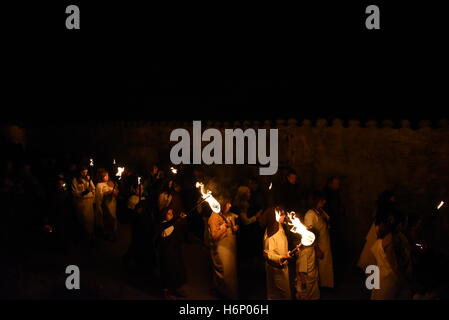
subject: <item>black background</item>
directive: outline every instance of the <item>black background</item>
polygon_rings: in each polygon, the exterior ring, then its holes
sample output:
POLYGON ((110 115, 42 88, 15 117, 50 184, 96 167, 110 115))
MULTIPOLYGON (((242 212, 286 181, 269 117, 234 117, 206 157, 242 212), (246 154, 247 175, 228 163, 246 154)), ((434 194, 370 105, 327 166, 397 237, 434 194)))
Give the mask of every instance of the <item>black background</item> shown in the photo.
POLYGON ((151 1, 57 1, 24 3, 2 7, 4 54, 3 62, 5 121, 25 123, 62 121, 133 120, 262 120, 294 117, 299 120, 325 118, 394 120, 409 119, 414 123, 424 119, 437 120, 447 115, 447 35, 442 1, 303 1, 295 3, 256 2, 244 4, 240 2, 186 3, 166 2, 155 4, 151 1), (365 9, 370 3, 380 6, 381 30, 365 29, 365 9), (81 30, 67 30, 65 26, 67 4, 77 4, 81 12, 81 30))

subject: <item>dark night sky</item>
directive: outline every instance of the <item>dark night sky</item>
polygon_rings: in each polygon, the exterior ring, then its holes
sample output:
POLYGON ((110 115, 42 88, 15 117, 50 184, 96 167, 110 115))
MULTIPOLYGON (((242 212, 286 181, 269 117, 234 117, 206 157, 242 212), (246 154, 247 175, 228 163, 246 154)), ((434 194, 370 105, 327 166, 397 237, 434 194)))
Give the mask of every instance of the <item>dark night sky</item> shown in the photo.
POLYGON ((376 33, 364 30, 364 4, 335 3, 303 4, 299 7, 275 6, 242 7, 238 5, 216 6, 187 6, 145 7, 138 5, 81 4, 81 32, 75 33, 64 29, 64 5, 46 6, 46 19, 23 26, 16 22, 15 32, 7 34, 9 66, 6 92, 12 96, 9 121, 35 122, 38 116, 41 121, 73 121, 103 119, 187 120, 194 119, 260 120, 295 117, 299 119, 335 118, 352 119, 438 119, 448 114, 441 107, 447 106, 447 50, 443 43, 443 22, 435 16, 443 14, 437 9, 399 1, 395 6, 381 3, 381 30, 376 33))

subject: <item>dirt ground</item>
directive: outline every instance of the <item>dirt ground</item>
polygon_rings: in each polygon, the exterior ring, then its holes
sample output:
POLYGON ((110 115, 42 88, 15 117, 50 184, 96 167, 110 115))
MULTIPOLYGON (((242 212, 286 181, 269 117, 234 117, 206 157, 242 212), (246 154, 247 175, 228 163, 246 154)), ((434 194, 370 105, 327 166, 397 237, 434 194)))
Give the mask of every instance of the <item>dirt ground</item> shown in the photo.
MULTIPOLYGON (((3 265, 5 277, 3 281, 1 297, 8 299, 113 299, 136 300, 153 300, 162 298, 157 282, 158 274, 150 271, 130 274, 124 270, 123 258, 131 239, 131 225, 123 224, 119 227, 118 241, 114 243, 100 240, 95 248, 82 248, 78 246, 73 246, 65 253, 61 253, 38 246, 17 260, 3 265), (80 270, 81 290, 68 290, 65 286, 66 277, 65 270, 68 265, 77 265, 80 270)), ((185 299, 200 300, 218 299, 214 293, 211 284, 211 271, 208 249, 198 241, 190 241, 184 244, 184 251, 188 283, 183 288, 187 295, 185 299)), ((239 276, 240 298, 246 300, 265 299, 265 274, 263 261, 254 259, 239 265, 239 276)), ((337 288, 331 291, 321 291, 322 299, 369 299, 369 294, 364 287, 364 275, 356 269, 348 268, 337 288)))

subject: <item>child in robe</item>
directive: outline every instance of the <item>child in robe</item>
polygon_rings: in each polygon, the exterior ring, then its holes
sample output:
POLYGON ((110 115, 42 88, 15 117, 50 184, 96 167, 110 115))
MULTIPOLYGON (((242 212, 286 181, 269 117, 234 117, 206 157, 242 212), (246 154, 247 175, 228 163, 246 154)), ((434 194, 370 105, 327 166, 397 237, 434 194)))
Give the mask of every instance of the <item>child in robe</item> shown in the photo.
POLYGON ((99 181, 96 186, 95 201, 95 210, 97 223, 104 233, 107 239, 116 242, 116 237, 118 225, 116 212, 117 210, 117 197, 119 193, 119 189, 115 182, 114 182, 109 178, 109 174, 105 169, 100 169, 98 173, 99 177, 99 181))
POLYGON ((221 202, 222 213, 220 214, 213 212, 210 217, 208 222, 210 238, 210 250, 213 269, 213 281, 215 289, 219 295, 227 299, 238 299, 237 263, 237 254, 236 233, 238 229, 237 220, 237 215, 231 212, 231 203, 226 199, 221 202))
POLYGON ((329 217, 323 208, 326 202, 324 195, 319 192, 315 192, 312 197, 312 208, 306 212, 304 219, 304 225, 310 230, 314 230, 316 237, 316 239, 314 243, 315 253, 317 257, 317 261, 319 276, 319 283, 320 287, 334 288, 334 280, 333 263, 331 246, 329 232, 329 217))
POLYGON ((285 218, 285 212, 280 209, 271 209, 266 214, 266 219, 267 227, 264 238, 264 255, 266 263, 267 299, 270 300, 291 300, 291 295, 289 277, 288 261, 292 258, 288 250, 288 241, 282 225, 285 218))
POLYGON ((315 252, 314 243, 309 246, 302 245, 297 254, 296 265, 296 298, 299 300, 320 300, 319 279, 319 275, 315 252))

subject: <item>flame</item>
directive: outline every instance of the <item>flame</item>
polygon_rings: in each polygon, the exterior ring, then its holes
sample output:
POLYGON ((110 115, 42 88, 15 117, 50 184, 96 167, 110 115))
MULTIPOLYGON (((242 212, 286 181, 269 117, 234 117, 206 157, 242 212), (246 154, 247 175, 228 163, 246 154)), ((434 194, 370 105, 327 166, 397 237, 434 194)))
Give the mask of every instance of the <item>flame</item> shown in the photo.
POLYGON ((125 167, 117 167, 117 171, 116 176, 119 177, 119 181, 120 180, 125 169, 125 167))
POLYGON ((173 174, 177 174, 178 170, 176 168, 172 167, 170 167, 170 169, 173 174))
POLYGON ((93 158, 90 158, 90 164, 89 164, 92 168, 94 166, 94 162, 93 158))
POLYGON ((437 208, 438 211, 444 204, 444 201, 441 201, 437 208))
POLYGON ((269 186, 269 190, 273 189, 272 188, 272 181, 269 186))
POLYGON ((296 217, 295 212, 288 212, 288 216, 291 221, 291 222, 287 223, 292 226, 291 231, 295 233, 301 234, 301 243, 305 246, 310 246, 315 240, 315 235, 311 232, 301 223, 300 219, 296 217))
POLYGON ((117 164, 116 163, 115 157, 113 160, 113 165, 117 164))
POLYGON ((138 180, 138 185, 142 184, 141 183, 141 178, 139 175, 138 180))
POLYGON ((212 192, 210 190, 206 190, 203 183, 197 182, 196 185, 197 188, 200 188, 200 191, 202 195, 202 197, 209 205, 213 212, 218 213, 222 212, 221 211, 221 207, 219 202, 212 196, 212 192))
POLYGON ((281 217, 281 212, 276 209, 275 208, 276 221, 279 222, 281 217))

